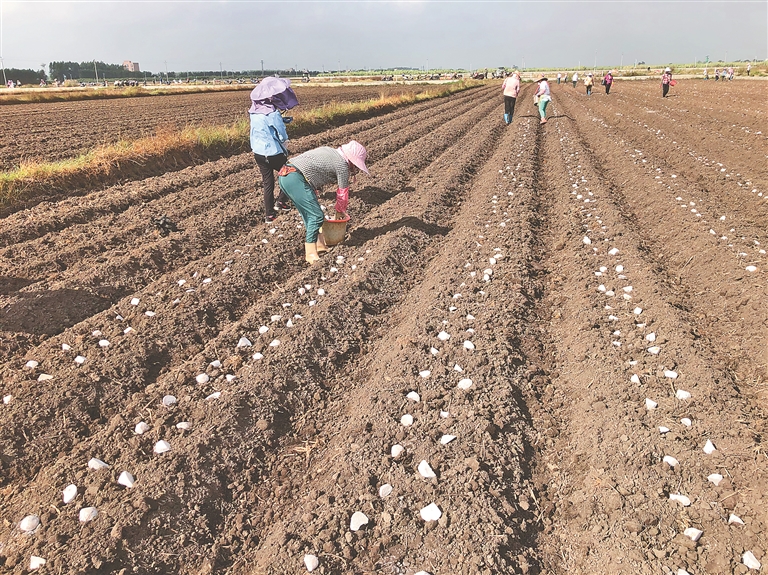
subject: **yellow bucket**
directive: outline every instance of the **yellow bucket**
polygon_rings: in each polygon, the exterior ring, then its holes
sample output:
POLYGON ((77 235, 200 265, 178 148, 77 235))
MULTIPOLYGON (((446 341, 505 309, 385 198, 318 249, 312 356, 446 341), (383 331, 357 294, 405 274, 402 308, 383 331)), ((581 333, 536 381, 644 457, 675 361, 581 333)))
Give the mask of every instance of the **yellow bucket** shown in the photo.
POLYGON ((350 219, 348 215, 343 219, 326 219, 323 224, 321 230, 324 235, 326 245, 333 246, 342 242, 346 233, 346 226, 350 219))

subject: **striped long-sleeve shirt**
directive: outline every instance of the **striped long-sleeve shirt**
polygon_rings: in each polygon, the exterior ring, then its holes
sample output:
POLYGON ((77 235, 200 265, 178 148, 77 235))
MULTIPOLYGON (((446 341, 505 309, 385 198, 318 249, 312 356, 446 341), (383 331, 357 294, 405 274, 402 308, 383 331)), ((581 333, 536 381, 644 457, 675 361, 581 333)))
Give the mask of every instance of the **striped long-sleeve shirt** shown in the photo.
POLYGON ((336 182, 340 189, 349 188, 349 168, 347 162, 336 149, 329 147, 320 147, 303 153, 293 158, 288 162, 299 170, 313 189, 318 190, 325 185, 336 182))

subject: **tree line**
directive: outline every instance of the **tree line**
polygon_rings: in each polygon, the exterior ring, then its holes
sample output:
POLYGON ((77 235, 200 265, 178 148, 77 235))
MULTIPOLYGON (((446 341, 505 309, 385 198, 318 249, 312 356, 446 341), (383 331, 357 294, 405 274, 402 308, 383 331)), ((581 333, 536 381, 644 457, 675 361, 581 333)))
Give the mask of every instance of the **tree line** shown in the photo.
MULTIPOLYGON (((5 73, 7 80, 19 81, 23 84, 38 84, 40 80, 61 81, 71 80, 82 81, 95 81, 98 73, 98 80, 135 79, 152 79, 157 78, 170 80, 234 78, 259 78, 263 76, 276 75, 285 76, 305 73, 313 77, 321 73, 317 70, 276 69, 232 71, 212 70, 207 70, 188 72, 176 72, 172 71, 155 73, 149 71, 131 72, 124 68, 122 64, 110 64, 100 61, 75 62, 71 61, 53 61, 48 64, 49 70, 47 75, 42 64, 40 70, 26 69, 6 68, 5 73)), ((417 68, 402 67, 401 70, 417 70, 417 68)))
POLYGON ((144 77, 145 72, 131 72, 126 69, 120 64, 109 64, 99 61, 82 62, 60 61, 49 62, 49 76, 51 80, 78 80, 82 79, 91 80, 96 80, 96 74, 98 71, 98 79, 108 78, 113 79, 139 79, 144 77))
POLYGON ((23 84, 36 84, 40 82, 40 79, 46 78, 46 74, 43 70, 35 71, 31 69, 27 69, 5 68, 4 70, 5 78, 0 78, 0 81, 9 81, 20 82, 23 84))

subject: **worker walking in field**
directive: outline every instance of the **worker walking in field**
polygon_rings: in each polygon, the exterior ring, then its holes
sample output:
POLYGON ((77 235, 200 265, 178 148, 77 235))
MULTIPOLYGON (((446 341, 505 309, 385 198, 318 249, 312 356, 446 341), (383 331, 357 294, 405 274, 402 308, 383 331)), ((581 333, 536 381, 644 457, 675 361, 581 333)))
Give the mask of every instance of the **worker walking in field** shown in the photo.
POLYGON ((367 152, 364 146, 357 141, 353 140, 338 148, 320 147, 303 153, 291 159, 278 173, 279 184, 297 208, 305 225, 305 260, 311 264, 319 260, 319 254, 328 250, 324 237, 320 230, 324 222, 324 216, 318 200, 317 191, 325 185, 337 183, 335 210, 339 220, 346 216, 350 183, 354 183, 356 174, 358 170, 370 175, 365 163, 367 152))
POLYGON ((572 80, 573 88, 576 88, 578 79, 578 72, 576 71, 575 70, 572 76, 572 80))
POLYGON ((662 91, 662 97, 667 97, 668 92, 670 86, 672 82, 672 74, 671 70, 668 66, 664 72, 661 79, 662 91))
POLYGON ((603 83, 605 87, 605 91, 606 95, 608 95, 612 86, 613 80, 613 76, 611 71, 608 71, 605 75, 603 79, 603 83))
POLYGON ((504 98, 504 122, 508 125, 511 123, 514 111, 517 96, 519 93, 521 84, 519 71, 515 70, 510 77, 506 78, 503 83, 502 86, 504 98))
POLYGON ((551 96, 550 87, 548 83, 548 79, 542 73, 537 81, 538 83, 538 88, 534 97, 537 98, 538 105, 540 116, 540 124, 544 124, 547 122, 546 115, 546 109, 548 104, 551 100, 551 96))
POLYGON ((288 110, 299 103, 290 85, 290 80, 266 76, 251 93, 252 106, 249 110, 250 120, 250 140, 251 148, 262 177, 263 198, 266 223, 274 221, 277 217, 276 210, 289 210, 288 198, 281 190, 276 202, 274 195, 274 171, 280 170, 287 161, 287 151, 285 144, 288 140, 285 123, 280 110, 288 110))
POLYGON ((594 74, 590 73, 585 77, 584 82, 584 84, 586 88, 586 94, 587 96, 591 96, 593 85, 593 75, 594 74))

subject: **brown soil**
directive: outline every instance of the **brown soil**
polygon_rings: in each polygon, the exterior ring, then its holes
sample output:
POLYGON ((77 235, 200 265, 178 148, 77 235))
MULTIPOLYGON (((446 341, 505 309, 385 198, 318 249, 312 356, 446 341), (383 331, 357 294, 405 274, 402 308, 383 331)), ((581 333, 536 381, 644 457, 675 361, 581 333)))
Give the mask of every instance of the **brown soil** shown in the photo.
MULTIPOLYGON (((180 130, 189 126, 216 125, 229 125, 246 117, 250 103, 250 86, 247 90, 113 99, 109 100, 3 105, 3 130, 0 136, 0 170, 9 170, 24 162, 46 162, 71 158, 99 146, 154 135, 165 130, 180 130)), ((308 109, 334 102, 351 102, 362 101, 381 96, 418 93, 424 90, 424 86, 414 85, 356 86, 339 88, 294 84, 302 108, 308 109)))
MULTIPOLYGON (((0 235, 0 344, 7 359, 2 368, 0 416, 0 565, 8 573, 26 573, 32 555, 47 559, 40 573, 303 573, 305 553, 319 557, 319 573, 455 574, 540 573, 746 573, 745 550, 766 563, 768 519, 765 424, 768 335, 766 118, 758 85, 680 82, 666 101, 655 82, 618 82, 610 96, 554 85, 549 123, 541 127, 531 103, 532 85, 522 90, 512 126, 504 126, 498 85, 474 90, 292 141, 294 153, 354 137, 367 145, 374 179, 361 177, 351 197, 350 235, 314 268, 303 266, 302 232, 295 211, 263 225, 256 167, 248 153, 18 212, 4 219, 0 235), (161 238, 149 219, 167 213, 181 230, 161 238), (35 533, 23 534, 17 525, 29 513, 42 519, 35 533), (443 516, 425 524, 419 511, 434 502, 443 516), (360 531, 350 531, 350 517, 359 510, 370 520, 360 531), (93 505, 100 514, 89 523, 78 522, 78 510, 93 505), (71 482, 79 488, 76 500, 64 505, 60 492, 71 482), (124 469, 137 478, 131 490, 115 482, 124 469), (425 480, 416 469, 427 460, 437 477, 425 480), (109 470, 87 469, 92 456, 107 462, 109 470), (704 532, 696 543, 682 533, 691 526, 704 532), (170 442, 169 453, 152 453, 158 439, 170 442), (691 506, 669 500, 669 494, 684 494, 691 506), (142 436, 133 432, 140 420, 150 427, 142 436), (164 408, 166 394, 179 401, 164 408), (727 523, 732 513, 745 525, 727 523), (703 453, 708 439, 717 451, 703 453)), ((320 198, 330 208, 334 196, 329 189, 320 198)))

